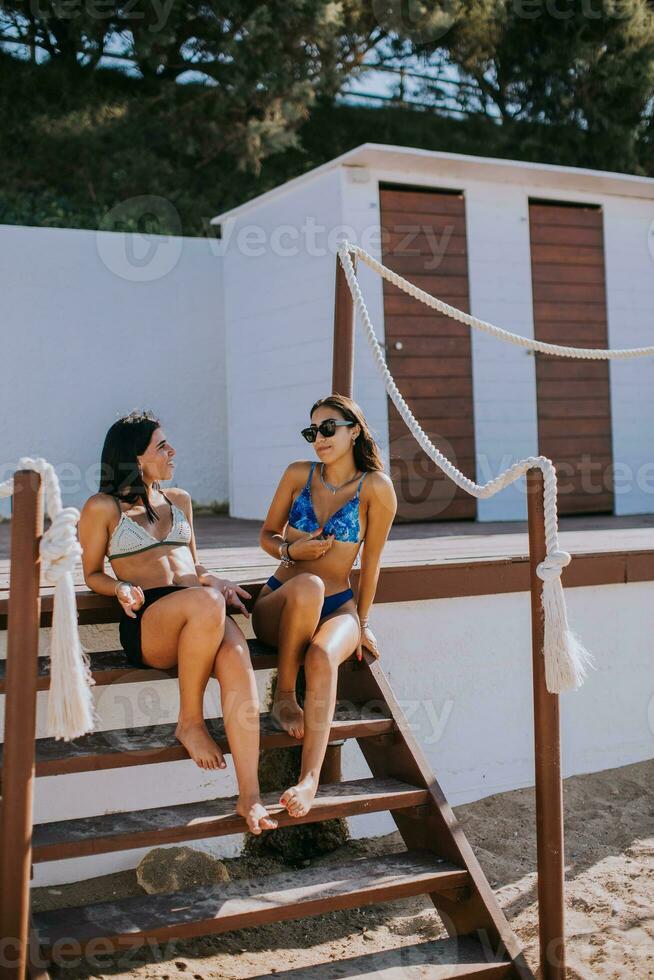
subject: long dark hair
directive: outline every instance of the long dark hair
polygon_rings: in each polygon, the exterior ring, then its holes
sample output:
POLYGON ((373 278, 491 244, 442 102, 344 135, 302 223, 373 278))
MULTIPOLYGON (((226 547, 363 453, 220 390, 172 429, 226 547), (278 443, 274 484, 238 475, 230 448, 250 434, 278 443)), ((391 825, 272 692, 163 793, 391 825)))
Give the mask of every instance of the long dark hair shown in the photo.
POLYGON ((159 520, 159 516, 153 508, 149 500, 147 488, 143 482, 138 463, 137 456, 143 454, 147 448, 154 432, 160 425, 160 421, 151 411, 134 411, 112 423, 106 435, 101 456, 101 472, 99 492, 109 494, 120 500, 130 503, 142 502, 151 523, 159 520))
POLYGON ((358 469, 365 471, 384 470, 384 465, 379 450, 360 406, 352 399, 337 393, 333 393, 317 400, 310 410, 310 417, 320 406, 327 406, 337 409, 345 419, 359 424, 360 432, 353 444, 353 450, 355 463, 358 469))

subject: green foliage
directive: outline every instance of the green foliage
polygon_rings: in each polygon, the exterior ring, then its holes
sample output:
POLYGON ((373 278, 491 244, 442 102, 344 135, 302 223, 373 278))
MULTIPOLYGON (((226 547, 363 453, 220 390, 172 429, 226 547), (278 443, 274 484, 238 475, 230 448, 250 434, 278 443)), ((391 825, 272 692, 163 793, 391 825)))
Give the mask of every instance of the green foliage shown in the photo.
POLYGON ((45 0, 36 5, 19 0, 0 7, 0 39, 18 38, 31 58, 22 61, 8 50, 0 51, 0 131, 8 156, 0 203, 0 220, 97 228, 108 211, 119 205, 120 230, 138 229, 142 220, 141 195, 162 196, 169 205, 150 230, 165 233, 201 233, 222 204, 229 185, 253 187, 263 159, 297 146, 297 132, 321 92, 331 97, 374 45, 380 31, 364 2, 323 0, 232 0, 224 4, 143 0, 133 3, 74 4, 45 0), (118 67, 97 67, 108 56, 116 56, 118 67))
MULTIPOLYGON (((654 8, 647 0, 557 0, 556 4, 542 0, 463 0, 461 13, 451 31, 439 42, 440 54, 456 67, 466 85, 459 90, 458 104, 468 112, 494 115, 511 134, 516 157, 549 160, 553 151, 571 165, 639 173, 652 173, 652 158, 642 138, 651 129, 654 92, 654 8), (518 122, 531 124, 517 129, 518 122)), ((430 94, 430 85, 425 85, 425 96, 430 94)))
POLYGON ((3 180, 0 189, 0 223, 148 231, 196 236, 214 234, 209 219, 217 214, 366 141, 654 175, 654 5, 642 0, 453 0, 408 5, 392 0, 304 0, 218 4, 174 3, 104 4, 105 18, 65 17, 60 0, 42 1, 27 20, 25 2, 1 5, 0 32, 18 32, 34 56, 24 61, 0 49, 0 139, 3 149, 3 180), (462 118, 454 118, 437 107, 444 82, 424 84, 423 97, 435 107, 414 110, 399 106, 366 108, 336 104, 334 98, 347 78, 358 73, 365 57, 408 54, 417 52, 430 72, 462 82, 455 89, 462 118), (117 50, 117 37, 123 41, 121 57, 139 66, 131 75, 117 67, 97 68, 101 56, 117 50), (194 81, 178 82, 191 70, 202 72, 194 81), (143 207, 143 196, 154 202, 152 209, 143 207))

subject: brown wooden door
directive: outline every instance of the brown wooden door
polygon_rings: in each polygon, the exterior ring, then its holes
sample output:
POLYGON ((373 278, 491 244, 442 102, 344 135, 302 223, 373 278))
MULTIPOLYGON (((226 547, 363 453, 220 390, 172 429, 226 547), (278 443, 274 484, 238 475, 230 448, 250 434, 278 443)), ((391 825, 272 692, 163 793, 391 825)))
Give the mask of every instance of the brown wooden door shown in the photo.
MULTIPOLYGON (((389 368, 406 402, 436 447, 470 478, 475 476, 475 457, 470 329, 447 317, 443 316, 384 281, 384 303, 386 354, 389 368)), ((380 190, 383 263, 438 298, 469 312, 465 203, 463 193, 384 186, 380 190)), ((391 472, 398 500, 397 520, 408 521, 475 519, 476 499, 458 488, 421 450, 389 398, 388 402, 391 472)))
MULTIPOLYGON (((600 207, 556 202, 530 201, 529 211, 535 335, 537 339, 569 346, 608 347, 602 212, 600 207)), ((560 514, 613 513, 612 443, 608 362, 576 360, 536 354, 539 452, 551 458, 557 469, 560 514)))

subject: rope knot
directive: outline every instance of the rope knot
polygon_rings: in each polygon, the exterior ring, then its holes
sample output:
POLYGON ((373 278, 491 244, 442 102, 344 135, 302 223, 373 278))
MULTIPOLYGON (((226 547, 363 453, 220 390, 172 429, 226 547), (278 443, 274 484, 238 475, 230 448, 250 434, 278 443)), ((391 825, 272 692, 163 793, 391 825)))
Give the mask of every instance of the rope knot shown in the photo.
POLYGON ((563 550, 555 550, 548 554, 544 560, 537 565, 536 572, 539 578, 544 582, 551 581, 561 576, 562 569, 570 563, 571 559, 571 555, 567 552, 563 550))
POLYGON ((43 534, 40 545, 40 551, 43 575, 47 582, 54 585, 68 572, 72 572, 76 562, 81 559, 82 550, 76 535, 76 529, 80 515, 79 511, 73 507, 67 507, 61 509, 52 520, 51 524, 47 531, 43 534))

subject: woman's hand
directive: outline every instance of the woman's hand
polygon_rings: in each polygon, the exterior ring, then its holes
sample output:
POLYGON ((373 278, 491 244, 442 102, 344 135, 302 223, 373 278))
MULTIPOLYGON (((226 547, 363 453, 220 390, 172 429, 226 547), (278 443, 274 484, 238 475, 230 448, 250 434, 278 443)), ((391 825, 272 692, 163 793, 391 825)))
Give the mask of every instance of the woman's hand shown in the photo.
POLYGON ((324 538, 318 537, 322 534, 323 528, 321 527, 315 531, 303 537, 290 542, 289 547, 290 552, 289 557, 292 560, 301 560, 306 561, 315 560, 323 556, 332 546, 335 536, 331 534, 324 538))
POLYGON ((121 582, 116 585, 115 594, 120 604, 128 617, 132 618, 136 618, 136 614, 135 610, 139 609, 144 603, 145 599, 143 591, 140 587, 128 582, 121 582))
POLYGON ((371 629, 368 625, 361 626, 360 641, 356 652, 358 660, 362 660, 362 652, 363 648, 367 649, 376 659, 379 659, 380 653, 377 645, 377 641, 371 629))
POLYGON ((227 610, 239 613, 249 618, 250 614, 241 599, 249 599, 252 595, 236 583, 227 579, 223 579, 210 573, 200 575, 199 580, 202 586, 214 587, 224 595, 227 610))

